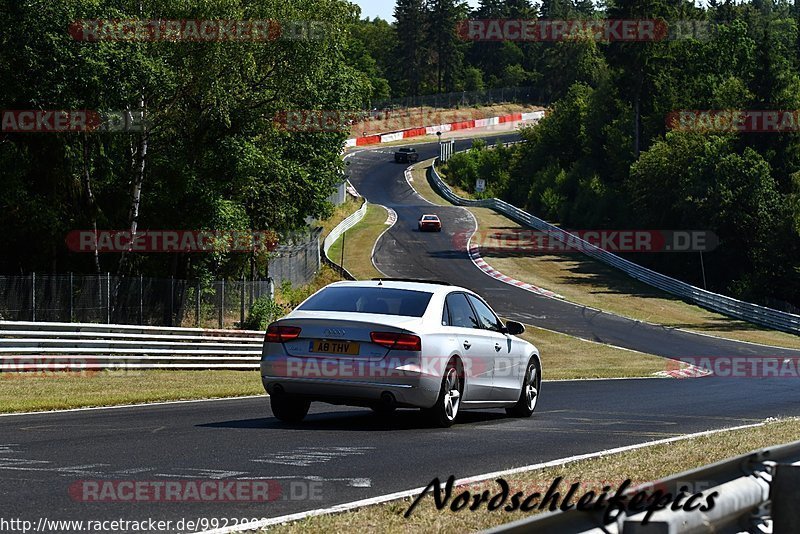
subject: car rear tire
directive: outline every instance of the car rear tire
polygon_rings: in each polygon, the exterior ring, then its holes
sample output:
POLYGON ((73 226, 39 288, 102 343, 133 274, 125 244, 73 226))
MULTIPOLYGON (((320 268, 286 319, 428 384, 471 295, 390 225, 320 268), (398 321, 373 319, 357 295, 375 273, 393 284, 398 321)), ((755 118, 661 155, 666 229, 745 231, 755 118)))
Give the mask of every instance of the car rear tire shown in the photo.
POLYGON ((290 423, 297 423, 302 421, 308 413, 310 406, 310 401, 299 399, 286 395, 279 395, 270 397, 272 411, 276 418, 283 422, 290 423))
POLYGON ((528 364, 519 400, 515 406, 505 409, 508 415, 514 417, 526 418, 531 417, 535 410, 541 389, 541 367, 537 359, 533 358, 528 364))
POLYGON ((451 360, 445 370, 439 395, 435 405, 431 408, 423 410, 428 419, 434 424, 440 427, 445 428, 451 427, 455 423, 459 410, 464 388, 464 377, 456 360, 451 360))

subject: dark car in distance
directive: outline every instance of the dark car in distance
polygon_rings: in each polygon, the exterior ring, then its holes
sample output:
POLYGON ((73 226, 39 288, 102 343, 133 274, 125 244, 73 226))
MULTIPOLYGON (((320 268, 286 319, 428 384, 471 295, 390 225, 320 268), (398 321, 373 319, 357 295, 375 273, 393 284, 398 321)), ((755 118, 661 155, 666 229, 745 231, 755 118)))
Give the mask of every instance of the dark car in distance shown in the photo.
POLYGON ((395 163, 414 163, 419 161, 419 155, 414 148, 401 148, 394 153, 395 163))

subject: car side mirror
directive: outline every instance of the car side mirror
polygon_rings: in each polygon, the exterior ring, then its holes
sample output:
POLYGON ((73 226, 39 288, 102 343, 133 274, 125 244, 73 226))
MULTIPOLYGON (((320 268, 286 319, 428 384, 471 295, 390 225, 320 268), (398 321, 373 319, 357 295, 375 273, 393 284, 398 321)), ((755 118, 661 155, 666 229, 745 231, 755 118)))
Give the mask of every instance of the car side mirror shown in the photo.
POLYGON ((505 330, 507 334, 512 335, 522 335, 525 331, 525 326, 519 322, 511 321, 507 321, 505 326, 505 330))

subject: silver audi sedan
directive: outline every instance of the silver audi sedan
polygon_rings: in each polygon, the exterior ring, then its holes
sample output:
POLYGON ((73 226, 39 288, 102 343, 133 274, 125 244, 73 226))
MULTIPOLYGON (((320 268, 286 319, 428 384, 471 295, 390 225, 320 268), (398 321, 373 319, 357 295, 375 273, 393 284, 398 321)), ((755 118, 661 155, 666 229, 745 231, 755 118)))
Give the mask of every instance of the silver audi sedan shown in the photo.
POLYGON ((438 426, 448 427, 453 424, 461 410, 504 408, 510 416, 529 417, 533 414, 540 393, 542 368, 539 352, 533 345, 515 336, 525 332, 522 324, 510 321, 504 324, 480 296, 469 290, 436 281, 381 280, 335 283, 318 291, 286 317, 270 325, 266 334, 261 363, 262 383, 269 394, 274 415, 284 422, 299 422, 307 415, 311 402, 371 407, 377 413, 388 413, 397 408, 418 408, 438 426))

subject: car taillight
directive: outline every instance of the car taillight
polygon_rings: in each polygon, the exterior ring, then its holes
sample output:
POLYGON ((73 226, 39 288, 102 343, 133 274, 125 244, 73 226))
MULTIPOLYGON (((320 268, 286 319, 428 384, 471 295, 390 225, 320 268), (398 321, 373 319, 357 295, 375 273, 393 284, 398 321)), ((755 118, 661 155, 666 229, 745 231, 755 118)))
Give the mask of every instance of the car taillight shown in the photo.
POLYGON ((298 338, 301 332, 301 327, 283 326, 273 324, 268 327, 266 335, 265 341, 269 343, 282 343, 294 340, 298 338))
POLYGON ((371 340, 374 343, 392 350, 421 351, 421 338, 415 335, 398 333, 384 332, 371 332, 371 340))

